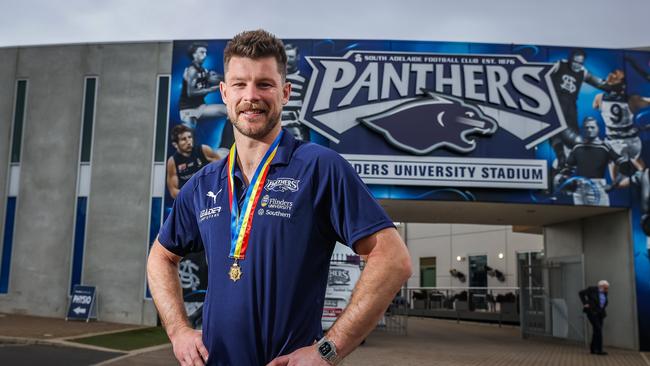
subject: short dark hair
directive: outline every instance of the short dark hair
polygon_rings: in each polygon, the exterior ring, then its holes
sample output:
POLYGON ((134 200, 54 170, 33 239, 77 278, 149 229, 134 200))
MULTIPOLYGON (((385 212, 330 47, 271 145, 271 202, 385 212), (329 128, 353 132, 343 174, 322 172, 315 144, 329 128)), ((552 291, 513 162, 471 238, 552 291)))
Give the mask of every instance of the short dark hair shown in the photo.
POLYGON ((200 41, 199 41, 191 43, 187 50, 187 55, 190 60, 193 60, 194 56, 193 56, 195 52, 196 52, 198 48, 208 48, 208 44, 206 42, 200 41))
POLYGON ((261 29, 251 31, 245 31, 238 34, 229 41, 226 46, 224 52, 224 68, 227 74, 228 64, 232 57, 241 57, 255 59, 270 57, 274 57, 277 62, 278 68, 278 72, 281 74, 282 80, 285 80, 287 72, 287 58, 283 42, 271 33, 261 29))
POLYGON ((296 50, 298 53, 298 47, 295 45, 291 43, 286 43, 284 47, 285 48, 285 52, 287 51, 291 51, 296 50))
POLYGON ((574 48, 576 49, 572 49, 570 53, 570 59, 572 60, 577 56, 581 56, 586 57, 586 54, 584 50, 580 48, 574 48))
POLYGON ((187 126, 183 124, 179 124, 174 127, 171 132, 171 138, 172 142, 177 143, 178 143, 180 135, 187 132, 193 133, 193 130, 187 126))

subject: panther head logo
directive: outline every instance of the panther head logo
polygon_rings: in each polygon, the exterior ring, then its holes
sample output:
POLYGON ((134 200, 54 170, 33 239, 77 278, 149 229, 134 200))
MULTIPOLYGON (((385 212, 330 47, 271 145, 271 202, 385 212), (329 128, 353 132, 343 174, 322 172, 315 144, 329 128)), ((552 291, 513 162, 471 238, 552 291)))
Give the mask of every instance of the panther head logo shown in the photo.
POLYGON ((472 135, 486 136, 491 135, 498 129, 496 121, 482 112, 479 108, 453 96, 445 96, 423 89, 425 93, 424 97, 404 103, 390 109, 377 114, 359 118, 359 122, 382 135, 392 145, 413 154, 420 155, 427 154, 437 149, 446 148, 457 153, 469 153, 477 147, 476 142, 472 135))

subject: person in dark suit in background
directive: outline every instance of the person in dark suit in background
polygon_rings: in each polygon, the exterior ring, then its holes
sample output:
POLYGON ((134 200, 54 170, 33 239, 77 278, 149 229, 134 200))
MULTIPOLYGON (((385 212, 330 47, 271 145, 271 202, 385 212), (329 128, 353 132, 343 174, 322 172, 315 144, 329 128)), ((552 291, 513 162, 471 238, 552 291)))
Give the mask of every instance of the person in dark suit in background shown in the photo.
POLYGON ((598 281, 598 286, 591 286, 579 292, 580 299, 583 304, 583 312, 585 312, 592 326, 593 330, 591 345, 591 354, 606 355, 608 353, 603 351, 602 343, 602 331, 604 318, 606 317, 606 308, 608 304, 608 295, 609 283, 605 280, 598 281))

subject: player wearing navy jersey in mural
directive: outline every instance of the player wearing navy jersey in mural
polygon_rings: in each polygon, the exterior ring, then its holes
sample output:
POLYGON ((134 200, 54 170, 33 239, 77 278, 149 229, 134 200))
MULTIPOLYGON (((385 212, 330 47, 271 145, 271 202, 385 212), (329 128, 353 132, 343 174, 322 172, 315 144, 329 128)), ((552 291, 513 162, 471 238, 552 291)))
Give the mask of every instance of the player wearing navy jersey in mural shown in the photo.
POLYGON ((609 90, 609 87, 605 81, 590 73, 584 66, 585 56, 585 52, 579 49, 571 50, 569 60, 560 60, 553 66, 551 77, 567 126, 561 133, 551 138, 551 144, 556 155, 558 168, 562 167, 566 158, 566 154, 574 145, 580 141, 580 137, 578 124, 577 101, 582 84, 585 82, 597 88, 604 90, 609 90))
POLYGON ((300 110, 302 106, 308 81, 306 77, 300 73, 298 66, 299 64, 300 56, 298 47, 292 44, 285 44, 285 50, 287 57, 287 71, 286 80, 292 84, 291 92, 288 103, 283 108, 281 123, 284 128, 296 138, 303 141, 310 141, 309 128, 299 121, 300 110))
POLYGON ((180 120, 189 127, 195 128, 199 120, 207 118, 219 118, 226 116, 226 107, 222 104, 206 104, 205 97, 209 94, 219 90, 219 82, 224 78, 214 71, 210 71, 203 67, 203 63, 207 57, 207 43, 203 42, 194 42, 188 47, 187 54, 192 63, 184 70, 183 75, 182 88, 179 102, 180 120))
POLYGON ((625 159, 619 155, 607 144, 598 137, 599 133, 599 129, 597 121, 593 117, 588 117, 583 121, 582 132, 582 141, 574 145, 561 172, 561 176, 560 181, 564 181, 572 176, 577 177, 574 185, 575 189, 573 193, 574 204, 579 205, 590 205, 609 206, 609 197, 607 191, 610 187, 607 185, 606 176, 607 168, 610 162, 620 165, 625 162, 625 159))
POLYGON ((194 142, 193 131, 185 125, 177 125, 172 130, 171 137, 172 143, 177 151, 167 160, 167 187, 172 198, 176 198, 179 191, 188 180, 205 165, 212 161, 220 159, 209 146, 205 145, 194 146, 194 142))

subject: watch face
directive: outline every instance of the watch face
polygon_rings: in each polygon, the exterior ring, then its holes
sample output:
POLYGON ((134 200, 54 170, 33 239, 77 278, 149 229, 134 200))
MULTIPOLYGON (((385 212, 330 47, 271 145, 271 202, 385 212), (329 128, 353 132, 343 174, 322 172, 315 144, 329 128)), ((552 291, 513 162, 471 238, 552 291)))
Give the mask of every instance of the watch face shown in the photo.
POLYGON ((330 344, 328 343, 324 343, 320 345, 318 349, 320 354, 324 356, 329 354, 332 350, 332 348, 330 344))

